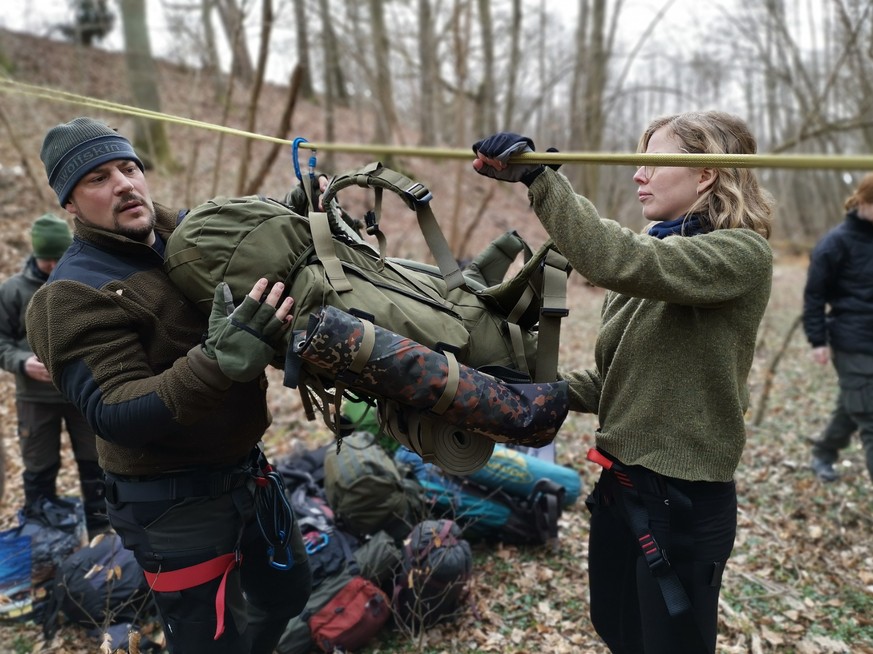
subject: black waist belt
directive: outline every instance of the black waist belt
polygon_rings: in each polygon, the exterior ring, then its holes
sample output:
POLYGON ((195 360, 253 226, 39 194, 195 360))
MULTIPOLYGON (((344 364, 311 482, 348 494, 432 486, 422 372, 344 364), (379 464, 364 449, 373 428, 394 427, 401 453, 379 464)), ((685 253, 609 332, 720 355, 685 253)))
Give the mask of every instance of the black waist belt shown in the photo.
POLYGON ((245 471, 232 471, 234 472, 194 473, 187 475, 176 475, 155 479, 136 481, 121 479, 106 472, 106 498, 110 503, 163 501, 194 497, 218 497, 244 485, 251 475, 245 471))

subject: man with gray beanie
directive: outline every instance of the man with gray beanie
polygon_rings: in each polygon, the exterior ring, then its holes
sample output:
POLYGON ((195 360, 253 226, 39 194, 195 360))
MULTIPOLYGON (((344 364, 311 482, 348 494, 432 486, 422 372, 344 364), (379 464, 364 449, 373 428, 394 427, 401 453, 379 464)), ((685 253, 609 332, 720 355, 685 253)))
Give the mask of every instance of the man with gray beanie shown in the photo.
POLYGON ((15 375, 18 436, 23 469, 24 516, 37 516, 43 509, 44 501, 63 507, 64 502, 57 497, 57 479, 61 466, 62 430, 66 427, 77 467, 89 535, 93 537, 108 528, 103 491, 103 476, 98 464, 95 433, 77 408, 63 397, 54 386, 43 363, 34 354, 27 340, 25 325, 25 311, 32 296, 44 283, 72 241, 72 235, 67 221, 47 212, 33 222, 30 233, 32 250, 21 271, 0 284, 0 367, 15 375))
POLYGON ((219 284, 209 321, 172 285, 162 267, 165 243, 183 214, 152 202, 141 162, 129 141, 101 122, 80 117, 47 131, 41 153, 49 183, 74 221, 75 239, 46 284, 35 294, 27 314, 28 338, 60 391, 81 409, 98 435, 97 448, 106 479, 106 503, 111 524, 134 553, 154 593, 170 652, 272 653, 289 619, 302 611, 311 591, 310 568, 298 527, 257 444, 270 423, 264 371, 291 316, 292 298, 282 299, 284 284, 253 276, 253 289, 238 308, 226 300, 226 285, 219 284))

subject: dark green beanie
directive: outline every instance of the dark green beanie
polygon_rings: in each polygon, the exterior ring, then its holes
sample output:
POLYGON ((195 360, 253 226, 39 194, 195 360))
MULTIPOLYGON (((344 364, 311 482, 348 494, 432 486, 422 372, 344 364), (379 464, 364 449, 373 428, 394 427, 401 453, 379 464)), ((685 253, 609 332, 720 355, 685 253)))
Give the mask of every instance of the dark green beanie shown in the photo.
POLYGON ((65 206, 73 189, 80 179, 96 167, 110 161, 122 159, 134 161, 140 169, 145 170, 142 163, 128 140, 103 123, 88 117, 79 117, 67 123, 58 125, 49 130, 44 139, 40 155, 45 167, 49 183, 57 195, 60 205, 65 206))
POLYGON ((66 221, 48 212, 36 219, 31 227, 31 237, 33 253, 36 258, 45 259, 60 259, 72 242, 72 234, 66 221))

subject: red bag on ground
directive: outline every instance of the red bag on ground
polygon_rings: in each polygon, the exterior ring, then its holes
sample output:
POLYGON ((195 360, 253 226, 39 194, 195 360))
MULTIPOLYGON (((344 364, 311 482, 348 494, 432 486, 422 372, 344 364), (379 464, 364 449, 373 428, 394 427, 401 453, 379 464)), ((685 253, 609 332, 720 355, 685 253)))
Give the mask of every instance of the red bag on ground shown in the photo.
POLYGON ((368 643, 379 632, 390 616, 391 608, 387 595, 375 585, 361 576, 354 576, 340 591, 308 620, 312 637, 319 648, 325 652, 332 652, 339 648, 343 650, 356 650, 368 643))

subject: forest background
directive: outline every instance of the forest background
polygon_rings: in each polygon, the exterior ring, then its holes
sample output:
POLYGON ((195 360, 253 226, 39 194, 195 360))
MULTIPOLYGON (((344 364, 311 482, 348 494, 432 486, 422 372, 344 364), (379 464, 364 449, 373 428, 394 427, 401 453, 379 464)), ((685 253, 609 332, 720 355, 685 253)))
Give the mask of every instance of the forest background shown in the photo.
MULTIPOLYGON (((723 590, 719 652, 873 652, 873 560, 869 536, 872 520, 870 484, 857 443, 845 453, 836 484, 822 486, 808 472, 808 438, 821 429, 834 398, 834 372, 812 364, 797 322, 809 248, 842 218, 842 201, 866 170, 840 168, 837 157, 872 153, 873 130, 873 3, 869 0, 763 0, 757 3, 614 0, 414 0, 188 0, 124 0, 102 3, 113 19, 82 19, 82 4, 100 10, 99 0, 36 0, 5 8, 0 25, 0 202, 2 279, 18 270, 28 252, 30 220, 44 211, 60 212, 47 187, 37 152, 49 126, 85 114, 102 118, 133 139, 150 161, 149 181, 156 200, 190 207, 211 196, 260 192, 280 198, 294 183, 288 143, 297 135, 320 144, 318 167, 333 173, 380 159, 426 184, 434 193, 433 207, 458 259, 468 259, 503 230, 514 228, 535 244, 546 237, 529 211, 523 188, 481 180, 456 153, 490 132, 507 129, 531 135, 541 150, 554 145, 564 152, 633 152, 644 126, 656 115, 710 107, 738 114, 750 123, 762 153, 835 157, 812 168, 760 168, 759 177, 778 202, 772 241, 776 252, 773 297, 762 327, 752 376, 747 449, 737 478, 740 495, 740 531, 723 590), (213 128, 136 116, 142 108, 219 127, 213 128), (412 156, 416 147, 455 149, 451 156, 412 156), (250 132, 251 138, 224 132, 223 127, 250 132)), ((590 628, 585 567, 587 520, 582 503, 565 512, 560 553, 538 548, 478 547, 472 610, 459 621, 412 640, 389 633, 369 652, 605 652, 590 628)), ((635 230, 643 226, 629 166, 566 164, 562 170, 608 216, 635 230)), ((590 367, 602 292, 573 274, 568 290, 571 315, 563 329, 561 364, 590 367)), ((331 440, 323 425, 304 421, 298 398, 275 378, 270 395, 275 421, 265 441, 275 455, 331 440)), ((0 377, 0 417, 7 472, 0 526, 13 526, 21 500, 12 377, 0 377)), ((558 438, 558 460, 579 470, 588 489, 598 472, 583 458, 597 425, 593 416, 571 415, 558 438)), ((36 628, 0 625, 0 652, 89 651, 80 631, 65 628, 54 643, 40 643, 36 628)), ((411 212, 388 205, 385 224, 392 255, 428 259, 411 212)), ((348 190, 340 199, 357 216, 373 203, 370 194, 348 190)), ((76 492, 68 451, 63 488, 76 492)))

